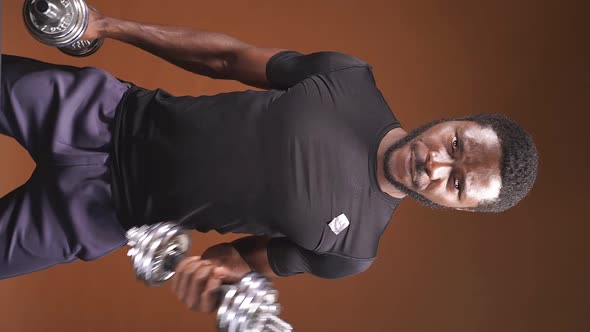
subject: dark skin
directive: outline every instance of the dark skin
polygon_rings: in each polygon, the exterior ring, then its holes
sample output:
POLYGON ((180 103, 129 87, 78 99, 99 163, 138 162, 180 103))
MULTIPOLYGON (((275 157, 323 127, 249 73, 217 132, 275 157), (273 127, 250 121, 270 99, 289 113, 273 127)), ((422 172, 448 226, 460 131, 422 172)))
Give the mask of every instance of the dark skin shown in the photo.
POLYGON ((149 52, 177 66, 193 73, 216 79, 222 79, 235 80, 251 86, 265 89, 270 87, 269 83, 266 78, 266 64, 271 57, 284 49, 272 48, 260 48, 248 44, 224 34, 212 32, 185 27, 148 24, 108 17, 95 12, 91 11, 89 26, 82 39, 109 38, 124 42, 149 52))
MULTIPOLYGON (((489 196, 495 192, 483 179, 499 173, 500 147, 493 139, 475 144, 463 139, 466 130, 472 134, 481 129, 474 123, 467 122, 457 123, 448 122, 433 127, 415 139, 413 147, 404 146, 394 153, 388 164, 396 180, 437 203, 455 208, 464 209, 475 206, 481 202, 480 192, 489 196), (456 177, 471 179, 469 185, 476 188, 463 196, 457 196, 456 177), (444 153, 443 148, 452 150, 454 133, 461 133, 461 142, 468 142, 451 153, 444 153), (425 164, 424 172, 416 172, 416 164, 425 164)), ((266 65, 270 58, 283 49, 255 47, 226 35, 191 28, 146 24, 112 18, 91 12, 91 20, 83 39, 110 38, 133 45, 191 72, 217 79, 231 79, 259 88, 270 88, 266 75, 266 65)), ((219 244, 209 248, 199 257, 188 257, 178 264, 172 283, 173 293, 189 308, 197 311, 211 312, 217 309, 218 288, 221 284, 238 282, 247 272, 256 271, 272 278, 277 277, 271 270, 267 256, 267 246, 269 239, 265 237, 251 236, 228 243, 219 244)), ((408 134, 402 129, 398 128, 389 132, 379 145, 377 175, 381 189, 392 196, 400 198, 406 196, 383 176, 383 156, 388 147, 408 134)))
MULTIPOLYGON (((477 123, 469 121, 447 121, 433 126, 409 142, 395 150, 386 164, 395 180, 411 190, 440 205, 463 210, 478 206, 486 199, 492 199, 498 196, 501 183, 500 171, 501 151, 500 144, 494 132, 490 129, 481 127, 477 123)), ((379 148, 378 161, 379 165, 384 166, 383 154, 385 150, 394 142, 407 134, 402 130, 395 129, 387 135, 381 143, 379 148)), ((385 178, 383 166, 378 171, 378 181, 383 191, 395 197, 401 198, 406 195, 385 178)))
POLYGON ((179 300, 192 310, 204 312, 212 312, 216 310, 218 297, 217 290, 221 284, 238 282, 244 275, 252 271, 256 271, 265 275, 270 278, 276 277, 269 266, 266 254, 266 249, 269 238, 252 236, 239 239, 230 243, 222 243, 208 248, 201 256, 189 257, 180 262, 176 269, 176 273, 172 281, 172 290, 179 300))

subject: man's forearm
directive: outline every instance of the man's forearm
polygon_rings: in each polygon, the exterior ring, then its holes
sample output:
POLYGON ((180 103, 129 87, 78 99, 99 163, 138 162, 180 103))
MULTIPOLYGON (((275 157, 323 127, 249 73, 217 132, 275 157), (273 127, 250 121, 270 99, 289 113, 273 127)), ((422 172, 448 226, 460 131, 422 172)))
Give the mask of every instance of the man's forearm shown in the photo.
POLYGON ((253 270, 263 274, 270 278, 274 278, 278 276, 273 272, 268 259, 268 244, 270 240, 270 237, 254 236, 248 236, 236 240, 231 243, 234 248, 238 251, 241 256, 249 265, 253 270))
POLYGON ((156 25, 152 24, 147 24, 107 17, 102 17, 98 25, 99 32, 102 37, 115 39, 135 46, 151 53, 171 63, 191 72, 214 78, 235 79, 230 73, 227 66, 240 50, 251 46, 234 38, 221 33, 217 33, 185 27, 156 25))
POLYGON ((243 275, 251 271, 255 271, 264 275, 270 278, 276 277, 270 266, 267 255, 268 238, 257 236, 250 236, 238 239, 230 243, 221 243, 208 248, 201 257, 212 262, 217 265, 225 267, 238 275, 243 275))

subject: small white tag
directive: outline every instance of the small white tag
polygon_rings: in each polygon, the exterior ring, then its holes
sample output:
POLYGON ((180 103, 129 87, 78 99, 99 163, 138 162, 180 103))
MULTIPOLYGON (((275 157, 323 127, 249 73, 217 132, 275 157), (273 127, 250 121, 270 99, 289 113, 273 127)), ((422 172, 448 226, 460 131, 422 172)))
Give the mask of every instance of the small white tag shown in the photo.
POLYGON ((328 224, 332 231, 337 235, 349 226, 350 223, 345 214, 341 214, 335 218, 328 224))

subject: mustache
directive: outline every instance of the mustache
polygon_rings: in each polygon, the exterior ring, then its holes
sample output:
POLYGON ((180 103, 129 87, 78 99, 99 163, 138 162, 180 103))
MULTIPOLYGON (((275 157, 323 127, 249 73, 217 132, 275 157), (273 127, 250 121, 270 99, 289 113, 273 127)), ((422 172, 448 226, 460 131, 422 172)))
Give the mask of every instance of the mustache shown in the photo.
POLYGON ((417 153, 417 143, 412 143, 410 149, 413 157, 414 167, 414 173, 412 179, 412 185, 416 188, 420 188, 423 182, 422 180, 426 172, 425 167, 426 159, 420 157, 417 153))

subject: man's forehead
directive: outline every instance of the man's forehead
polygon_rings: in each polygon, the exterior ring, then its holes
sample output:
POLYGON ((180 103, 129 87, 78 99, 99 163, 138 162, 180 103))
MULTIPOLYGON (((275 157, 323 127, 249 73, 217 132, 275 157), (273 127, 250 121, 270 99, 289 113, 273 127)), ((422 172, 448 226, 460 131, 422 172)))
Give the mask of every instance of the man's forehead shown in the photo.
POLYGON ((463 131, 464 139, 468 140, 472 144, 482 145, 488 147, 495 145, 499 145, 499 139, 495 131, 488 127, 482 127, 476 124, 469 126, 463 131))
POLYGON ((499 139, 496 133, 492 128, 486 127, 482 127, 476 124, 466 126, 463 132, 464 140, 467 147, 465 152, 471 155, 467 158, 474 164, 467 171, 465 184, 466 188, 466 194, 470 199, 483 200, 492 200, 498 197, 502 186, 502 180, 500 172, 500 166, 501 152, 499 139))
POLYGON ((502 186, 502 180, 500 174, 485 175, 485 172, 472 172, 467 175, 465 183, 466 191, 465 195, 471 200, 471 199, 479 201, 492 200, 498 197, 502 186))

